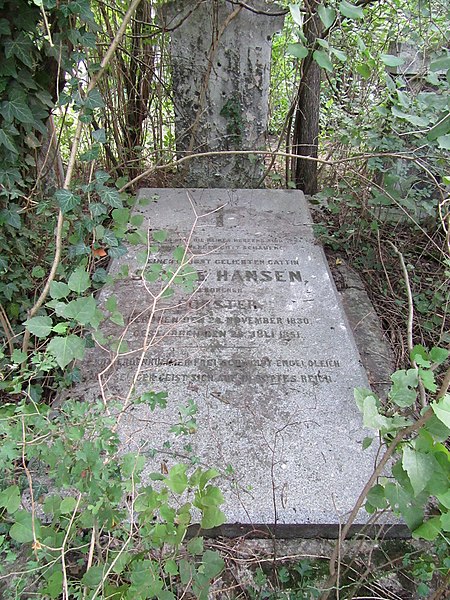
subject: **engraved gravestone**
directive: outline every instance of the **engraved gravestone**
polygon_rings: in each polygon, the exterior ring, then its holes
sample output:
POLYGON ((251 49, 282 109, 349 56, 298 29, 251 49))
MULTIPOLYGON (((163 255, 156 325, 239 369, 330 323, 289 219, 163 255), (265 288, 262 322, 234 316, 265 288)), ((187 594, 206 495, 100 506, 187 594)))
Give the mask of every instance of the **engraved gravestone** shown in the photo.
MULTIPOLYGON (((114 293, 125 320, 126 355, 116 356, 99 349, 92 350, 85 373, 88 388, 96 395, 96 374, 104 369, 102 380, 105 401, 118 396, 125 404, 130 393, 139 395, 147 391, 168 391, 168 408, 151 412, 147 406, 128 406, 118 427, 125 449, 156 456, 153 468, 159 468, 161 459, 169 467, 189 455, 225 473, 220 483, 226 498, 225 511, 228 523, 255 524, 337 524, 351 508, 373 468, 376 449, 361 450, 363 438, 367 435, 353 399, 353 388, 368 383, 321 248, 315 241, 306 201, 300 191, 143 189, 139 194, 136 212, 142 214, 149 229, 149 240, 166 238, 157 247, 130 249, 129 255, 114 262, 111 273, 115 274, 127 263, 130 273, 103 293, 103 303, 114 293), (189 263, 178 279, 190 279, 195 268, 198 278, 192 291, 176 285, 174 295, 155 300, 164 285, 157 277, 160 272, 175 271, 185 248, 189 263), (190 400, 197 405, 197 432, 178 438, 170 431, 180 408, 190 400), (147 278, 141 278, 142 262, 146 263, 147 278), (155 199, 143 207, 143 199, 155 199)), ((103 334, 119 335, 121 328, 107 321, 103 334)), ((359 523, 368 518, 361 514, 359 523)))
MULTIPOLYGON (((266 149, 266 138, 268 121, 271 50, 271 39, 274 33, 282 29, 285 11, 278 5, 260 0, 249 0, 245 3, 234 3, 223 0, 212 2, 199 2, 195 0, 176 0, 163 5, 160 16, 161 23, 169 31, 176 141, 178 155, 219 151, 251 150, 266 149)), ((191 159, 183 165, 183 183, 187 186, 206 187, 258 187, 265 164, 261 156, 234 155, 214 156, 191 159)))

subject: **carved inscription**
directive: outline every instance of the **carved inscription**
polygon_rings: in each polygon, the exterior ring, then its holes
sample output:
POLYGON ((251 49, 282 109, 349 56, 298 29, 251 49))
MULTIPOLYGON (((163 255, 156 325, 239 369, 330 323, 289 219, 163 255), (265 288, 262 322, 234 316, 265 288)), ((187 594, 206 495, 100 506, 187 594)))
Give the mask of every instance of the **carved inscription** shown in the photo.
MULTIPOLYGON (((289 257, 277 244, 265 243, 257 237, 231 235, 227 238, 221 225, 221 235, 216 238, 209 233, 197 232, 192 241, 191 250, 195 256, 192 263, 197 272, 200 285, 199 290, 187 302, 160 312, 155 338, 157 345, 142 362, 138 383, 156 388, 173 385, 203 384, 210 386, 218 384, 227 387, 249 385, 268 389, 289 387, 312 389, 323 386, 332 386, 336 380, 336 375, 343 367, 338 355, 322 357, 311 344, 317 319, 311 308, 315 298, 314 274, 304 272, 302 257, 296 255, 289 257)), ((171 252, 179 241, 175 232, 171 232, 158 254, 150 261, 168 266, 176 263, 171 252)), ((125 377, 139 363, 137 358, 121 358, 115 362, 116 378, 125 377)), ((142 322, 146 318, 145 314, 133 322, 142 322)))

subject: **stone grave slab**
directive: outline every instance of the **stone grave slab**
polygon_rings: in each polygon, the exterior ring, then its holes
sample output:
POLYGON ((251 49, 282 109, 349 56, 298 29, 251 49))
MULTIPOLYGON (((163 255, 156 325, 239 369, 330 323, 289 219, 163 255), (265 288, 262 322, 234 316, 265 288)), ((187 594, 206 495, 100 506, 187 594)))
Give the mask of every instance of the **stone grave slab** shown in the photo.
MULTIPOLYGON (((103 303, 114 293, 125 321, 126 354, 120 355, 93 348, 83 372, 88 395, 98 395, 97 374, 102 371, 104 401, 119 397, 127 406, 118 426, 125 451, 139 451, 151 457, 149 468, 156 469, 196 456, 202 465, 218 468, 224 474, 219 484, 226 498, 227 523, 247 526, 268 525, 335 525, 344 520, 372 471, 377 448, 362 449, 362 440, 371 433, 365 429, 353 398, 353 387, 369 385, 321 247, 315 242, 308 206, 300 191, 200 189, 142 189, 134 212, 142 215, 152 241, 162 229, 168 235, 157 248, 131 247, 128 255, 112 263, 111 274, 117 274, 127 264, 128 275, 103 292, 103 303), (188 273, 195 269, 199 279, 192 292, 177 284, 173 295, 154 302, 162 283, 142 278, 142 262, 146 260, 149 274, 176 267, 185 247, 188 273), (178 419, 180 406, 186 406, 189 400, 197 405, 197 431, 178 438, 169 429, 178 419), (168 407, 151 412, 148 407, 127 405, 131 396, 149 391, 168 391, 168 407)), ((102 333, 119 336, 124 328, 107 321, 102 333)), ((363 523, 369 518, 362 511, 356 522, 363 523)))

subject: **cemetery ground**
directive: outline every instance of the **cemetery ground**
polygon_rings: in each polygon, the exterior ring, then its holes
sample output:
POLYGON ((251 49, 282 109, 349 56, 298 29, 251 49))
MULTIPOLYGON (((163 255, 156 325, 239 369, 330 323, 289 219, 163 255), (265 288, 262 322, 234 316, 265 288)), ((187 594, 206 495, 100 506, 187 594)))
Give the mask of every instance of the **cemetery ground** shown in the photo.
MULTIPOLYGON (((10 437, 18 436, 23 440, 21 453, 30 448, 31 462, 18 461, 18 468, 25 473, 32 496, 22 499, 22 506, 31 513, 40 529, 33 530, 30 519, 19 516, 13 538, 23 549, 8 547, 5 554, 8 576, 3 585, 4 596, 23 597, 39 584, 42 597, 57 597, 66 576, 69 595, 78 591, 89 599, 103 593, 105 597, 120 598, 123 590, 148 586, 148 573, 141 584, 138 571, 133 570, 132 552, 144 552, 152 559, 138 565, 151 570, 153 590, 163 598, 165 590, 174 597, 198 597, 239 598, 302 598, 326 597, 328 588, 338 586, 340 598, 444 598, 447 590, 445 567, 446 544, 407 539, 390 539, 389 530, 370 540, 363 530, 351 540, 325 539, 315 533, 308 539, 278 539, 264 530, 230 538, 201 536, 179 544, 177 537, 190 520, 183 512, 176 512, 168 497, 178 494, 186 486, 185 471, 173 472, 162 461, 157 478, 166 479, 169 492, 153 498, 148 507, 135 505, 143 517, 148 509, 150 521, 142 520, 143 530, 131 529, 124 519, 123 493, 133 503, 134 486, 138 485, 142 464, 129 457, 118 469, 117 458, 116 419, 102 416, 101 406, 93 408, 79 401, 53 405, 52 413, 40 412, 30 440, 24 437, 23 418, 11 418, 10 437), (66 479, 62 495, 48 495, 49 482, 40 480, 36 467, 39 463, 48 465, 49 472, 66 479), (90 519, 77 512, 84 495, 97 505, 105 526, 99 531, 90 519), (35 569, 40 573, 38 552, 46 555, 47 569, 43 585, 27 574, 35 569), (33 452, 33 438, 39 443, 42 437, 54 440, 52 450, 47 446, 48 455, 33 452), (158 511, 164 525, 159 531, 153 519, 154 509, 158 511), (86 437, 91 445, 82 450, 79 442, 86 437), (330 558, 334 567, 334 581, 330 586, 330 558), (59 564, 61 552, 63 548, 62 570, 59 564), (110 567, 99 566, 108 559, 110 567), (63 464, 68 473, 57 470, 63 464), (31 547, 36 559, 29 555, 31 547)), ((339 289, 349 288, 349 275, 342 272, 342 263, 346 262, 364 278, 373 271, 374 262, 363 263, 372 252, 368 240, 357 245, 364 251, 356 253, 349 238, 339 239, 346 227, 333 225, 332 211, 316 210, 320 234, 327 233, 328 257, 339 289)), ((399 283, 396 294, 385 300, 386 279, 373 276, 369 290, 386 325, 384 334, 389 338, 405 330, 405 290, 398 258, 393 255, 386 270, 390 281, 399 283), (376 300, 380 297, 396 309, 387 313, 385 305, 376 300)), ((209 507, 213 521, 223 508, 219 488, 213 485, 216 473, 207 471, 205 464, 203 489, 217 490, 209 507)), ((417 246, 418 254, 408 254, 407 261, 418 268, 423 259, 429 282, 436 271, 422 244, 417 246)), ((57 291, 85 295, 86 275, 80 272, 57 291)), ((383 235, 390 231, 398 245, 399 235, 411 235, 411 228, 396 223, 383 228, 383 235)), ((195 427, 195 415, 187 406, 178 425, 180 432, 195 427)), ((18 499, 13 488, 2 497, 5 508, 14 514, 18 499)), ((109 315, 120 326, 121 308, 112 302, 107 307, 109 315)), ((408 368, 408 358, 406 350, 396 356, 396 368, 408 368)), ((151 394, 144 400, 154 405, 164 404, 165 395, 151 394)), ((200 483, 194 503, 205 516, 200 483)), ((418 330, 428 331, 419 314, 415 316, 418 330)), ((153 240, 154 245, 163 243, 162 229, 153 240)), ((375 248, 380 249, 379 236, 375 235, 375 248)), ((69 390, 64 394, 68 399, 75 394, 69 390)), ((386 266, 388 256, 382 255, 382 262, 386 266)), ((199 485, 193 479, 189 486, 199 485)), ((429 338, 419 340, 426 345, 429 338)), ((437 292, 429 290, 430 298, 437 292)))

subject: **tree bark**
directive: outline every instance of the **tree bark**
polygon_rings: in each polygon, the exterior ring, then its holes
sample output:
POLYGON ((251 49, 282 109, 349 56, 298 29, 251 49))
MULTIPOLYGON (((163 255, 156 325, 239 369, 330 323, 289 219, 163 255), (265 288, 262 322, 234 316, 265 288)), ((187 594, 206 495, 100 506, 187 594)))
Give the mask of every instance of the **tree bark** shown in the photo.
MULTIPOLYGON (((299 156, 317 158, 318 152, 321 71, 322 70, 310 54, 304 61, 303 72, 298 91, 294 125, 292 146, 293 152, 299 156)), ((317 161, 298 158, 293 163, 292 176, 298 189, 302 190, 306 194, 311 195, 317 193, 317 161)), ((304 28, 304 33, 309 47, 313 49, 316 39, 321 35, 323 28, 322 23, 317 12, 317 8, 320 2, 316 0, 308 0, 305 5, 307 12, 304 28)))

